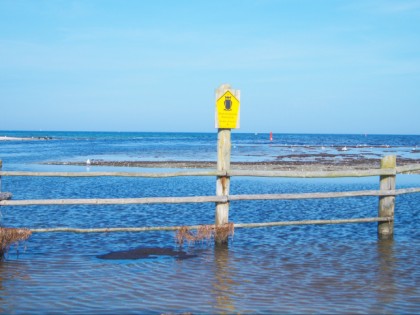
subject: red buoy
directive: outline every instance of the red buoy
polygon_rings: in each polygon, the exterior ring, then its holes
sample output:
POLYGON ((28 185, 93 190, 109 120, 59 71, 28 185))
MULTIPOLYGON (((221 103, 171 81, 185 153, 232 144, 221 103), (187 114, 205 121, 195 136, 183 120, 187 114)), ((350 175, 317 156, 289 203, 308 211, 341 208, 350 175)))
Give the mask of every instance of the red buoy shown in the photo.
POLYGON ((271 131, 270 133, 270 141, 274 140, 273 139, 273 135, 271 131))

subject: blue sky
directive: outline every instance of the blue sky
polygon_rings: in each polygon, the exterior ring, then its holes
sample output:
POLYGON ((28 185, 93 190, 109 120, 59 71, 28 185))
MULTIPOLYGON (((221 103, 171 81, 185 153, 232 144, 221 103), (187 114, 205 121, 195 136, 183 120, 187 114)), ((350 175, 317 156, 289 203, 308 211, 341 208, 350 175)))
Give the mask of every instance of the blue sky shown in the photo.
POLYGON ((166 0, 48 0, 0 0, 0 130, 169 131, 214 132, 215 89, 224 82, 241 91, 241 128, 238 132, 394 134, 420 134, 420 0, 363 0, 359 1, 269 0, 166 0))

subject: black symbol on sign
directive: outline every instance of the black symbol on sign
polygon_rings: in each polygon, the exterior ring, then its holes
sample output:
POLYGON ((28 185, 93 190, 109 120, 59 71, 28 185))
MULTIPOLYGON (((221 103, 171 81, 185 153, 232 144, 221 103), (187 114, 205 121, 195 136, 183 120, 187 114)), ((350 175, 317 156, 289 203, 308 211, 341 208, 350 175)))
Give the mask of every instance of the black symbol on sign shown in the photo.
POLYGON ((232 103, 231 96, 225 96, 224 105, 225 109, 223 110, 228 111, 229 111, 233 108, 230 107, 232 107, 232 103))

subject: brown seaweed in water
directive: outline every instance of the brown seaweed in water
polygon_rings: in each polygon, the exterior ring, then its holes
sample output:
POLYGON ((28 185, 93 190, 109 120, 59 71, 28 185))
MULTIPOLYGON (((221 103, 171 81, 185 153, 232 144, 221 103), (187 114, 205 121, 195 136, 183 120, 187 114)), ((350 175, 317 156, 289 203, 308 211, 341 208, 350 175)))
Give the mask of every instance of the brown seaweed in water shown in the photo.
POLYGON ((10 228, 0 227, 0 261, 4 260, 5 256, 9 249, 11 245, 27 240, 31 235, 32 234, 30 230, 29 229, 21 228, 10 228))

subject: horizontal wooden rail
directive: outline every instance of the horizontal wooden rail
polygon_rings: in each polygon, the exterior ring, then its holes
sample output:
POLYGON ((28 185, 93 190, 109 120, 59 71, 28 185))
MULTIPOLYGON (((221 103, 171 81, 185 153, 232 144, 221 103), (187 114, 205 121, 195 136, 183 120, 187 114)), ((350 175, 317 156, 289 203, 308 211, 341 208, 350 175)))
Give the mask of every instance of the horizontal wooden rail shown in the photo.
POLYGON ((45 177, 101 177, 105 176, 110 177, 135 177, 158 178, 170 177, 191 176, 226 176, 226 172, 216 171, 193 171, 161 173, 159 172, 155 173, 151 172, 38 172, 16 171, 0 171, 0 176, 22 176, 45 177))
POLYGON ((16 171, 0 171, 0 176, 22 176, 45 177, 101 177, 105 176, 112 177, 144 177, 155 178, 189 176, 242 176, 265 177, 278 177, 313 178, 324 178, 347 177, 364 177, 386 175, 396 175, 396 169, 375 169, 373 170, 359 170, 337 171, 268 171, 246 170, 212 171, 192 171, 163 173, 143 172, 38 172, 16 171))
POLYGON ((394 217, 372 217, 370 218, 358 218, 346 219, 324 220, 314 220, 292 221, 269 222, 259 223, 252 223, 234 224, 234 228, 254 228, 267 227, 279 226, 302 225, 317 225, 334 224, 357 223, 363 223, 386 222, 394 221, 394 217))
POLYGON ((401 174, 408 173, 416 171, 420 171, 420 165, 418 164, 411 164, 413 165, 408 165, 396 167, 397 174, 401 174))
POLYGON ((420 192, 420 188, 418 187, 414 188, 412 188, 398 189, 396 190, 396 194, 394 195, 400 195, 405 194, 416 193, 420 192))
POLYGON ((372 170, 358 170, 336 171, 265 171, 243 170, 231 170, 227 172, 227 176, 244 176, 267 177, 278 177, 301 178, 326 178, 349 177, 364 177, 386 175, 396 175, 396 169, 374 169, 372 170))
POLYGON ((226 176, 230 177, 235 176, 266 177, 306 178, 327 178, 350 177, 364 177, 393 175, 413 172, 420 170, 420 165, 415 164, 396 167, 398 168, 381 169, 359 170, 327 171, 279 171, 237 170, 219 171, 215 170, 209 171, 195 171, 173 172, 86 172, 38 172, 16 171, 0 171, 0 176, 23 176, 46 177, 101 177, 105 176, 112 177, 134 177, 157 178, 171 177, 192 176, 226 176))
POLYGON ((342 198, 349 197, 378 196, 394 196, 404 194, 420 192, 420 188, 405 188, 407 189, 389 190, 365 190, 359 191, 337 192, 307 193, 285 194, 264 194, 242 195, 214 196, 171 197, 156 197, 134 198, 97 199, 53 199, 31 200, 4 200, 0 201, 0 206, 18 206, 41 205, 102 205, 125 204, 150 204, 159 203, 166 204, 189 203, 225 202, 244 200, 285 200, 308 199, 342 198))
MULTIPOLYGON (((371 218, 360 218, 346 219, 324 220, 313 220, 291 221, 268 222, 262 223, 244 223, 234 224, 234 228, 255 228, 281 226, 302 225, 317 225, 334 224, 357 223, 389 222, 393 221, 394 217, 375 217, 371 218)), ((136 232, 159 231, 175 231, 186 227, 184 226, 161 226, 159 227, 125 227, 103 228, 83 228, 63 227, 47 228, 29 229, 33 233, 65 232, 82 233, 98 233, 121 232, 136 232)), ((195 230, 201 227, 201 225, 196 225, 192 226, 187 226, 188 229, 195 230)), ((208 225, 214 228, 214 225, 208 225)))
POLYGON ((395 195, 395 191, 365 190, 367 191, 334 192, 312 193, 281 194, 264 194, 242 195, 229 195, 229 201, 246 200, 286 200, 309 199, 314 199, 337 198, 350 197, 373 196, 386 196, 395 195))
MULTIPOLYGON (((123 227, 101 228, 83 228, 63 227, 47 228, 29 229, 33 233, 39 233, 60 232, 86 233, 98 233, 121 232, 136 232, 159 231, 175 231, 180 229, 184 226, 160 226, 156 227, 123 227)), ((195 230, 199 228, 199 226, 188 226, 189 229, 195 230)))
POLYGON ((53 199, 31 200, 6 200, 0 201, 0 206, 17 206, 40 205, 102 205, 125 204, 151 204, 158 203, 167 204, 190 203, 222 202, 227 202, 228 200, 227 196, 194 196, 190 197, 157 197, 135 198, 126 198, 104 199, 53 199))
POLYGON ((389 190, 365 190, 359 191, 337 192, 308 193, 284 194, 265 194, 243 195, 228 195, 228 201, 247 200, 285 200, 308 199, 314 199, 337 198, 355 197, 372 196, 394 196, 403 194, 414 193, 420 192, 420 188, 405 188, 407 189, 389 190))

